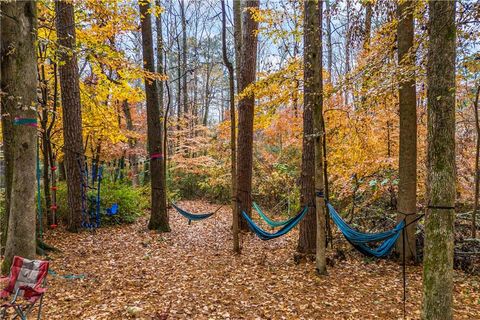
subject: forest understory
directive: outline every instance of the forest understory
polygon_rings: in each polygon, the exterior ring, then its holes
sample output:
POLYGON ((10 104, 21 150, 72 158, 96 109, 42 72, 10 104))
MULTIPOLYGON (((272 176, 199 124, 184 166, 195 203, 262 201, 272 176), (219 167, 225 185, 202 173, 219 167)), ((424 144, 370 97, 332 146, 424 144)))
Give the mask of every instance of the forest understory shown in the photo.
MULTIPOLYGON (((44 240, 62 251, 50 254, 51 268, 57 274, 49 276, 49 288, 45 297, 44 318, 49 319, 403 319, 402 266, 392 261, 366 259, 353 251, 339 233, 335 232, 334 248, 341 248, 345 255, 334 254, 336 250, 329 250, 330 265, 327 277, 317 277, 313 262, 295 263, 294 257, 298 234, 296 231, 276 240, 264 243, 250 233, 242 236, 242 255, 232 254, 231 211, 226 205, 212 218, 191 225, 171 208, 170 213, 171 232, 160 234, 146 229, 146 218, 141 218, 134 224, 96 229, 95 234, 85 231, 76 234, 68 233, 62 229, 48 230, 44 240), (81 276, 76 279, 65 279, 69 275, 81 276)), ((454 319, 480 319, 480 277, 454 271, 454 319)), ((407 290, 406 319, 419 319, 421 307, 422 266, 407 266, 407 290)), ((195 212, 213 211, 216 206, 200 201, 184 201, 180 204, 186 209, 195 212)))

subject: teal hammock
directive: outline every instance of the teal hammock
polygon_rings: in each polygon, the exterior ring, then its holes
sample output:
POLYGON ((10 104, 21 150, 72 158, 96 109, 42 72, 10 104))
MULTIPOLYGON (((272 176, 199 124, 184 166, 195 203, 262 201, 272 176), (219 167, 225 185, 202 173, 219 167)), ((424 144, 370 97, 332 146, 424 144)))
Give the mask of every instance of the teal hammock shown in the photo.
POLYGON ((393 248, 400 235, 400 233, 406 225, 404 219, 400 222, 392 229, 388 231, 377 233, 366 233, 360 232, 354 229, 345 222, 331 204, 327 203, 328 210, 332 219, 349 243, 362 253, 368 256, 371 256, 379 258, 388 256, 393 248), (381 243, 375 247, 371 246, 372 243, 381 243))
POLYGON ((258 205, 257 203, 253 202, 253 207, 264 221, 270 226, 274 228, 276 227, 280 227, 286 225, 294 219, 295 217, 282 221, 275 221, 268 218, 258 205))
POLYGON ((174 203, 172 201, 172 205, 176 210, 176 211, 189 220, 189 225, 191 222, 192 221, 197 221, 206 219, 213 215, 216 212, 198 214, 194 214, 187 211, 179 207, 174 203))
POLYGON ((289 222, 282 227, 282 228, 275 232, 271 233, 266 231, 262 229, 243 211, 241 212, 243 217, 246 221, 249 227, 260 239, 265 241, 274 239, 282 236, 286 234, 292 230, 304 217, 308 211, 308 207, 306 205, 298 212, 296 216, 289 220, 289 222))

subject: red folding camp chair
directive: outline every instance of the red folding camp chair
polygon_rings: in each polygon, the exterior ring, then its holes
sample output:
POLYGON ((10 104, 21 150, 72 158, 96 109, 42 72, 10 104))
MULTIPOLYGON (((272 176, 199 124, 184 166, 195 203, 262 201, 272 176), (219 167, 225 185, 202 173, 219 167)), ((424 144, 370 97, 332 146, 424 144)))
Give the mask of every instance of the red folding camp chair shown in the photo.
POLYGON ((6 319, 8 315, 8 309, 13 309, 15 315, 13 319, 19 318, 23 320, 27 320, 27 315, 31 312, 38 300, 38 312, 37 319, 40 319, 43 299, 43 296, 46 290, 46 277, 48 273, 49 261, 29 260, 21 257, 15 256, 9 274, 7 287, 0 292, 0 297, 4 299, 12 298, 11 302, 3 303, 0 307, 0 319, 6 319))

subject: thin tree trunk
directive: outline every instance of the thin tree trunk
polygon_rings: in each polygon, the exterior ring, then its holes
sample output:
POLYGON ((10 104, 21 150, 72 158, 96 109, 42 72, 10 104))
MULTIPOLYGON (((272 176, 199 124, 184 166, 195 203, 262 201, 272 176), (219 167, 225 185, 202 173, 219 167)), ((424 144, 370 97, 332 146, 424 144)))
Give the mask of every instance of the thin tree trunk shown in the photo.
POLYGON ((448 320, 453 319, 453 271, 454 245, 455 197, 456 193, 455 146, 455 72, 456 44, 455 1, 434 1, 430 0, 428 8, 429 24, 429 38, 427 60, 427 88, 428 107, 427 130, 427 195, 428 207, 425 223, 425 235, 423 277, 423 303, 422 318, 427 320, 448 320))
POLYGON ((222 53, 223 61, 228 70, 229 88, 229 96, 230 118, 231 124, 230 129, 231 169, 231 189, 232 203, 231 201, 233 220, 233 226, 232 230, 233 234, 233 251, 239 254, 241 250, 239 242, 239 218, 237 209, 235 195, 236 197, 236 130, 235 126, 236 120, 234 94, 235 96, 234 69, 232 63, 229 61, 227 53, 226 36, 226 23, 225 0, 221 0, 222 12, 222 53))
POLYGON ((370 46, 371 34, 371 30, 373 11, 373 3, 369 1, 365 3, 365 24, 364 37, 364 41, 363 46, 365 50, 368 50, 370 46))
MULTIPOLYGON (((163 169, 163 162, 159 161, 163 156, 163 132, 160 120, 161 115, 158 103, 158 90, 157 84, 145 78, 145 86, 147 109, 147 134, 150 154, 155 156, 151 157, 150 165, 151 177, 151 214, 148 226, 149 230, 157 230, 161 232, 166 232, 170 231, 169 221, 166 206, 165 173, 163 169)), ((152 25, 150 9, 150 3, 141 1, 139 5, 141 20, 142 46, 143 56, 143 69, 150 72, 155 72, 153 46, 152 25)))
MULTIPOLYGON (((244 211, 251 216, 252 190, 252 177, 253 145, 253 130, 254 112, 255 96, 252 94, 242 98, 239 102, 238 138, 237 187, 238 212, 244 211)), ((246 10, 243 19, 243 35, 241 53, 240 92, 241 92, 249 85, 255 81, 256 76, 257 54, 257 35, 255 31, 258 29, 258 22, 254 20, 251 9, 259 8, 259 0, 249 0, 244 2, 246 10)), ((248 230, 247 222, 242 219, 239 226, 243 230, 248 230)))
POLYGON ((480 92, 480 87, 479 85, 476 91, 475 100, 473 106, 475 118, 476 140, 476 145, 475 168, 475 183, 474 208, 472 213, 471 228, 471 237, 476 239, 476 218, 478 210, 479 205, 480 183, 480 131, 479 112, 478 108, 480 92))
POLYGON ((65 154, 65 165, 67 180, 68 206, 69 207, 67 231, 77 232, 81 222, 82 206, 81 201, 81 173, 83 162, 82 122, 79 79, 76 49, 76 35, 73 3, 68 1, 55 1, 56 19, 56 25, 59 49, 59 55, 62 62, 58 66, 61 91, 64 142, 69 147, 64 150, 65 154))
POLYGON ((180 14, 182 29, 182 67, 183 73, 182 77, 183 83, 182 81, 183 103, 182 101, 183 107, 183 111, 186 115, 189 113, 188 100, 187 77, 188 79, 187 72, 187 53, 188 55, 187 48, 188 50, 187 43, 186 17, 185 14, 185 0, 180 0, 180 14))
MULTIPOLYGON (((135 149, 138 141, 134 138, 129 138, 128 142, 130 150, 129 160, 131 164, 132 176, 132 186, 139 186, 139 179, 138 158, 135 153, 135 149)), ((133 132, 134 128, 133 123, 131 115, 130 107, 127 100, 124 100, 122 104, 122 108, 125 118, 126 125, 126 129, 133 132)))
POLYGON ((330 0, 326 0, 326 18, 327 40, 327 63, 328 79, 328 83, 332 84, 333 62, 333 51, 332 42, 331 15, 331 11, 330 0))
MULTIPOLYGON (((11 2, 2 2, 1 7, 2 14, 1 19, 2 62, 1 89, 3 94, 2 101, 2 110, 8 110, 12 111, 7 121, 14 122, 16 118, 23 119, 36 119, 36 112, 31 108, 37 104, 37 80, 35 42, 36 40, 37 14, 35 1, 13 1, 11 2)), ((2 271, 8 271, 14 256, 20 256, 34 260, 36 251, 36 233, 35 229, 36 213, 36 204, 35 197, 37 183, 31 181, 35 174, 37 145, 36 141, 37 131, 35 127, 24 125, 13 125, 12 157, 15 161, 13 167, 11 191, 10 195, 8 233, 2 271)))
MULTIPOLYGON (((416 243, 415 239, 416 223, 411 223, 416 217, 417 152, 417 124, 415 76, 403 77, 403 75, 400 81, 399 96, 400 122, 399 172, 398 203, 398 220, 404 220, 409 225, 406 229, 404 242, 402 232, 397 243, 397 249, 402 259, 404 250, 403 243, 406 243, 405 254, 405 260, 414 262, 416 258, 416 243)), ((398 56, 399 67, 404 71, 414 69, 413 43, 414 39, 414 22, 413 13, 415 2, 411 1, 405 1, 398 5, 397 12, 399 21, 397 28, 398 56)))

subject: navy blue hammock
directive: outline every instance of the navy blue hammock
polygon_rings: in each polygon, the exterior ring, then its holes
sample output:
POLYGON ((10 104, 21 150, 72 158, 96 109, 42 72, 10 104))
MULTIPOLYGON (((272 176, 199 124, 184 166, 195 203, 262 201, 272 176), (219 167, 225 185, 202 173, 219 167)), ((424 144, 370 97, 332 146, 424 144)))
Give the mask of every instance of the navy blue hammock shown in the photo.
POLYGON ((242 212, 243 217, 246 221, 250 229, 262 240, 269 240, 277 238, 282 236, 286 234, 294 228, 303 218, 308 211, 308 207, 305 206, 292 218, 281 228, 277 231, 272 233, 266 231, 262 229, 243 211, 242 212))
POLYGON ((191 222, 192 221, 198 221, 206 219, 210 217, 216 213, 214 212, 208 213, 194 214, 187 211, 179 207, 174 203, 172 201, 172 205, 176 210, 178 212, 183 216, 189 220, 189 225, 191 222))
POLYGON ((405 226, 405 221, 403 220, 397 224, 394 228, 388 231, 377 233, 366 233, 360 232, 354 229, 345 222, 330 203, 326 203, 331 217, 334 222, 338 227, 349 243, 362 253, 368 256, 371 256, 379 258, 388 256, 393 248, 402 231, 405 226), (375 247, 370 246, 371 243, 381 243, 375 247))

